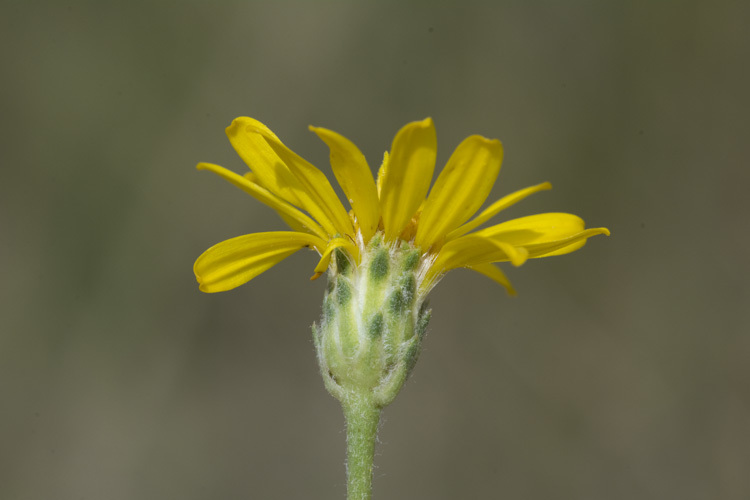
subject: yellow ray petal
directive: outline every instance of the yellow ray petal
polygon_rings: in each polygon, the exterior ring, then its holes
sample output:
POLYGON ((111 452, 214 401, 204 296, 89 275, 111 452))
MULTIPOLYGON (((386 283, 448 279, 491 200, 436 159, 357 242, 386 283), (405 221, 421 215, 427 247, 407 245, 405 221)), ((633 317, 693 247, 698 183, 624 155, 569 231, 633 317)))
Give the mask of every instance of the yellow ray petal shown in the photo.
POLYGON ((415 240, 415 245, 427 250, 436 242, 465 222, 481 207, 492 188, 499 172, 503 156, 503 148, 500 141, 487 139, 478 135, 467 137, 454 151, 445 167, 438 177, 430 193, 420 217, 419 224, 415 240))
POLYGON ((397 238, 425 198, 430 184, 434 168, 437 149, 435 129, 431 117, 422 121, 409 123, 398 132, 393 141, 387 167, 385 171, 380 194, 381 208, 386 240, 393 241, 397 238))
POLYGON ((596 228, 584 230, 585 224, 581 218, 572 214, 562 213, 543 213, 524 217, 508 221, 479 231, 474 234, 495 240, 507 242, 515 246, 521 246, 528 249, 530 257, 536 257, 560 255, 574 251, 580 248, 584 245, 586 238, 599 234, 609 235, 609 231, 605 228, 596 228))
POLYGON ((207 163, 201 163, 197 165, 197 170, 208 170, 218 175, 273 209, 289 224, 291 228, 297 231, 312 233, 326 240, 328 236, 319 225, 308 216, 275 195, 257 183, 247 178, 230 171, 218 165, 207 163))
POLYGON ((338 234, 348 234, 354 237, 354 231, 350 217, 324 174, 318 169, 285 146, 278 138, 266 129, 249 127, 263 137, 276 154, 281 158, 289 169, 295 176, 302 188, 299 192, 295 193, 303 208, 311 214, 331 235, 338 234))
MULTIPOLYGON (((300 232, 312 232, 305 227, 296 219, 284 213, 277 210, 277 213, 292 230, 300 232)), ((248 171, 242 176, 251 183, 264 190, 268 191, 260 182, 256 174, 250 171, 248 171)), ((326 239, 328 236, 319 225, 310 219, 310 221, 316 225, 317 232, 313 232, 322 238, 326 239)), ((272 193, 268 193, 275 197, 272 193)), ((306 217, 303 213, 302 215, 306 217)))
POLYGON ((518 294, 503 271, 494 264, 489 263, 487 264, 481 264, 467 267, 495 281, 504 287, 510 296, 515 296, 518 294))
POLYGON ((301 207, 300 201, 296 195, 297 191, 302 190, 299 182, 262 136, 254 131, 262 128, 269 135, 276 137, 265 125, 254 119, 247 117, 238 117, 226 129, 226 133, 232 145, 238 154, 258 177, 261 185, 282 199, 296 206, 301 207))
POLYGON ((380 208, 377 189, 370 169, 364 156, 356 146, 346 138, 328 129, 310 126, 310 130, 316 133, 328 146, 330 150, 330 160, 333 172, 351 205, 358 222, 365 244, 376 232, 380 216, 380 208))
POLYGON ((378 171, 378 174, 376 184, 379 199, 381 197, 382 185, 383 181, 386 176, 388 163, 389 159, 389 152, 385 151, 382 163, 378 171))
POLYGON ((250 234, 230 239, 217 244, 205 251, 195 262, 194 271, 202 291, 209 293, 230 290, 247 282, 303 247, 313 247, 321 251, 325 246, 325 241, 310 234, 294 232, 268 232, 250 234))
POLYGON ((510 220, 478 231, 474 234, 486 237, 503 240, 518 246, 523 246, 533 243, 542 243, 561 239, 584 230, 585 225, 583 220, 576 215, 565 213, 542 213, 510 220))
POLYGON ((329 265, 332 253, 336 248, 345 247, 346 249, 354 259, 358 259, 358 248, 347 238, 334 238, 329 242, 318 263, 314 271, 315 274, 311 277, 311 281, 319 277, 326 271, 329 265))
POLYGON ((605 227, 588 229, 560 240, 543 243, 531 244, 524 246, 529 252, 529 258, 536 258, 563 255, 577 250, 584 246, 587 239, 593 236, 601 234, 609 236, 611 232, 605 227))
POLYGON ((470 234, 446 243, 442 248, 430 270, 431 275, 438 275, 455 268, 462 267, 471 267, 482 264, 494 262, 510 261, 516 267, 522 265, 528 257, 528 251, 522 247, 517 247, 507 242, 494 240, 474 234, 470 234))
POLYGON ((483 211, 474 219, 449 233, 445 240, 451 240, 463 235, 475 229, 501 211, 522 200, 530 195, 543 190, 548 190, 552 189, 552 185, 548 181, 540 184, 522 189, 508 195, 502 198, 483 211))

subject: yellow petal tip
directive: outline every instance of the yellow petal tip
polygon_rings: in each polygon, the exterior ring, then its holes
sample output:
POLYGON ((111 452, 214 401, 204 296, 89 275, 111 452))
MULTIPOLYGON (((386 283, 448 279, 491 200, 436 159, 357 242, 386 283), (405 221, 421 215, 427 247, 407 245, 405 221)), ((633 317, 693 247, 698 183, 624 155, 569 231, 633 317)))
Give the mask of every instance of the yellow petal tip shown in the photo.
POLYGON ((515 267, 519 267, 522 265, 528 260, 529 254, 527 249, 522 247, 517 247, 519 248, 515 248, 515 252, 509 253, 509 257, 512 265, 515 267))
POLYGON ((196 280, 199 285, 199 290, 204 293, 213 293, 213 291, 209 289, 210 287, 206 284, 204 282, 201 278, 196 271, 196 280))
POLYGON ((226 135, 230 137, 237 134, 237 132, 241 129, 242 123, 246 121, 246 117, 239 117, 234 119, 231 123, 225 130, 226 135))
POLYGON ((475 135, 473 136, 469 136, 487 145, 498 145, 502 147, 502 142, 498 139, 493 139, 489 138, 479 135, 475 135))
POLYGON ((320 272, 316 272, 310 277, 310 281, 312 281, 316 280, 322 276, 324 274, 320 272))

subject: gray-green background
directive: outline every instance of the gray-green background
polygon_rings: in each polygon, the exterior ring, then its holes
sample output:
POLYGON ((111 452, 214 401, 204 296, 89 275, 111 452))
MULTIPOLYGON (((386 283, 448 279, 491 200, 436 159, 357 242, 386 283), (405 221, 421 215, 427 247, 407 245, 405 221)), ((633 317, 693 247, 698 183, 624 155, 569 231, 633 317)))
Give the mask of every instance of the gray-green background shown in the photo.
POLYGON ((433 319, 418 367, 402 393, 385 412, 376 460, 375 499, 750 499, 750 373, 748 232, 750 40, 747 1, 564 2, 74 2, 3 2, 0 12, 0 156, 0 330, 0 498, 11 500, 317 499, 344 498, 344 423, 336 401, 325 392, 317 370, 308 326, 319 317, 324 281, 308 282, 317 257, 303 251, 240 289, 212 296, 199 293, 191 270, 194 259, 208 246, 232 236, 285 227, 272 211, 194 164, 205 160, 244 171, 222 131, 236 115, 249 115, 264 121, 293 149, 329 173, 326 147, 306 129, 308 123, 328 127, 354 139, 376 168, 399 126, 432 115, 437 125, 440 169, 455 146, 472 132, 502 139, 507 155, 492 198, 547 180, 556 188, 513 207, 503 218, 553 210, 580 214, 590 226, 607 225, 614 235, 595 238, 580 252, 507 270, 520 295, 509 299, 498 285, 469 271, 453 271, 432 294, 433 319))

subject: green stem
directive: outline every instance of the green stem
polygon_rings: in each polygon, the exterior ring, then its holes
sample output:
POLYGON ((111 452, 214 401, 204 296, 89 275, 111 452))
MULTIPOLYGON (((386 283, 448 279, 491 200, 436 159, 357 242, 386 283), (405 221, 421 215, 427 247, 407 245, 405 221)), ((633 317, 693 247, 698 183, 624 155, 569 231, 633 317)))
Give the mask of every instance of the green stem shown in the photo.
POLYGON ((342 407, 346 418, 347 436, 347 500, 371 500, 374 451, 378 425, 381 409, 377 407, 370 397, 353 394, 342 400, 342 407))

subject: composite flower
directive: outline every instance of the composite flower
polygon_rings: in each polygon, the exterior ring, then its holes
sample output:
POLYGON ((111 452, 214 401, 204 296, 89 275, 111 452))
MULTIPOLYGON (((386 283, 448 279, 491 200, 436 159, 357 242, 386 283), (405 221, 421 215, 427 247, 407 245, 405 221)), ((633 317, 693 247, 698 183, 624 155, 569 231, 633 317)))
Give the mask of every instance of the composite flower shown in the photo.
POLYGON ((221 292, 242 285, 305 247, 316 251, 320 257, 313 271, 313 279, 327 273, 328 281, 320 321, 313 325, 313 338, 322 377, 328 391, 341 402, 347 423, 347 488, 349 500, 370 500, 374 444, 381 410, 395 398, 415 365, 431 314, 425 296, 447 271, 466 267, 492 279, 514 294, 512 286, 497 263, 507 262, 520 267, 527 259, 561 255, 580 249, 591 236, 610 233, 605 227, 586 229, 582 218, 566 213, 543 213, 490 224, 502 210, 539 191, 552 189, 546 182, 511 193, 483 208, 498 175, 504 155, 501 141, 473 135, 460 142, 432 186, 437 146, 434 124, 430 118, 405 125, 396 135, 375 178, 363 154, 351 141, 333 131, 318 127, 309 127, 329 147, 331 168, 346 199, 343 204, 325 174, 284 145, 268 127, 253 118, 239 117, 226 130, 231 144, 250 169, 241 175, 214 164, 200 163, 198 169, 210 170, 275 210, 291 230, 256 233, 231 238, 208 249, 195 261, 194 270, 202 292, 221 292))
POLYGON ((566 213, 543 213, 510 220, 479 229, 506 208, 539 191, 552 189, 547 182, 516 191, 494 202, 481 211, 499 173, 503 157, 501 141, 472 134, 458 145, 430 190, 436 159, 437 142, 433 121, 429 118, 407 124, 396 135, 375 179, 366 159, 354 143, 336 132, 320 127, 309 127, 329 147, 332 170, 346 198, 349 209, 342 203, 325 174, 291 150, 265 125, 253 118, 239 117, 225 130, 233 147, 249 168, 242 176, 215 164, 199 163, 198 168, 212 171, 276 211, 291 230, 254 233, 226 240, 210 248, 197 259, 194 270, 202 292, 216 292, 229 290, 245 283, 303 248, 314 249, 320 256, 312 277, 319 276, 329 268, 334 251, 343 252, 354 266, 359 266, 373 238, 390 248, 408 245, 419 251, 418 293, 424 296, 447 271, 457 268, 468 268, 495 280, 511 293, 515 293, 508 279, 496 263, 507 262, 520 267, 527 259, 561 255, 580 249, 591 235, 610 234, 606 228, 585 229, 582 218, 566 213))

